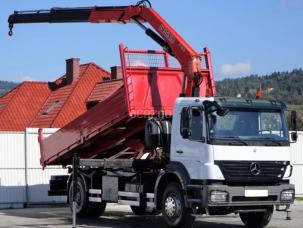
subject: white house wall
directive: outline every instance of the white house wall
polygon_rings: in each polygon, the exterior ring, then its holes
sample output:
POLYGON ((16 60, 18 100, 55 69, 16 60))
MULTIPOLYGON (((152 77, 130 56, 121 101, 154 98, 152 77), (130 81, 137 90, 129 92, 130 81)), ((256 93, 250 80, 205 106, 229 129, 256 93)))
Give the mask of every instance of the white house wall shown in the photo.
MULTIPOLYGON (((62 197, 48 196, 49 184, 50 176, 55 175, 63 175, 67 174, 67 170, 57 166, 48 167, 43 171, 40 165, 40 153, 38 139, 38 129, 26 129, 26 132, 0 132, 0 208, 16 208, 23 207, 24 204, 34 204, 57 203, 61 203, 66 202, 66 197, 62 197)), ((43 129, 44 138, 55 132, 58 129, 43 129)))
POLYGON ((50 181, 52 175, 65 175, 67 170, 63 170, 60 168, 45 169, 44 171, 41 171, 41 167, 40 170, 34 169, 28 169, 27 175, 28 177, 28 200, 31 204, 50 203, 59 203, 61 202, 66 203, 66 197, 64 196, 48 196, 49 184, 49 179, 50 181))
POLYGON ((25 160, 24 147, 25 143, 24 132, 0 132, 0 157, 1 155, 0 164, 0 169, 11 168, 25 168, 25 160))
MULTIPOLYGON (((29 202, 37 204, 42 203, 47 203, 66 202, 66 196, 48 196, 49 184, 50 177, 53 175, 66 175, 68 170, 60 168, 62 166, 52 166, 46 167, 43 171, 40 164, 40 149, 38 141, 38 128, 28 128, 25 135, 26 147, 26 156, 27 178, 28 188, 27 197, 29 202)), ((48 129, 43 129, 43 137, 47 137, 59 130, 50 128, 48 129)))

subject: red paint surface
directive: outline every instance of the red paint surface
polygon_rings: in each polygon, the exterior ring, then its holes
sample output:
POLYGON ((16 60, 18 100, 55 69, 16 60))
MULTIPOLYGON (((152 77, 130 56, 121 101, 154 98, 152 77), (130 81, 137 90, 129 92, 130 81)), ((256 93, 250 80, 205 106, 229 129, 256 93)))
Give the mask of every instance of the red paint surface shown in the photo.
POLYGON ((173 27, 152 8, 141 6, 129 6, 118 8, 110 7, 101 9, 97 7, 92 10, 88 21, 94 23, 114 23, 121 22, 125 24, 131 22, 133 18, 142 23, 148 22, 167 43, 175 57, 177 58, 181 65, 181 68, 188 80, 185 92, 186 96, 192 96, 192 89, 194 85, 194 77, 198 75, 203 79, 200 91, 200 96, 216 96, 216 91, 211 64, 211 60, 209 55, 209 51, 205 51, 206 60, 210 67, 203 68, 201 62, 201 54, 195 51, 182 37, 173 27), (206 70, 208 74, 205 74, 206 70))
MULTIPOLYGON (((56 133, 40 142, 42 154, 41 165, 68 164, 71 160, 73 153, 77 152, 81 157, 92 158, 103 153, 107 153, 110 148, 117 145, 122 145, 120 141, 130 138, 137 133, 144 129, 145 117, 162 113, 170 116, 173 112, 173 107, 176 99, 181 91, 182 79, 182 73, 181 69, 163 66, 159 67, 128 65, 126 60, 125 53, 129 54, 132 50, 124 49, 120 46, 124 84, 119 81, 98 83, 89 99, 93 100, 98 98, 103 100, 100 103, 76 119, 65 126, 56 133)), ((141 51, 143 53, 150 55, 150 51, 141 51)))

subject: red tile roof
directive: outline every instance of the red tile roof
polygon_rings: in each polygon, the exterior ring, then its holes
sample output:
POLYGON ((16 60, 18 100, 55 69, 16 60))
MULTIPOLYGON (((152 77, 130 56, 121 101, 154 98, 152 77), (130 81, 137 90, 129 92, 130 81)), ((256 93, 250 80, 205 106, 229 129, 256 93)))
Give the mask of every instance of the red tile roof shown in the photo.
POLYGON ((69 85, 64 86, 52 92, 52 93, 47 100, 38 113, 35 118, 30 125, 30 127, 59 128, 63 127, 65 125, 82 114, 86 111, 86 101, 89 95, 97 82, 99 82, 105 77, 109 77, 109 73, 99 67, 95 64, 91 63, 92 64, 85 64, 80 66, 80 75, 79 80, 69 85), (57 100, 59 104, 54 105, 57 100), (50 112, 45 115, 45 114, 48 110, 50 112), (50 107, 54 107, 53 109, 50 107))
POLYGON ((24 82, 0 98, 0 131, 23 131, 26 127, 49 128, 60 128, 62 127, 86 111, 86 102, 98 82, 99 82, 110 77, 110 73, 93 63, 80 65, 80 73, 79 80, 75 80, 70 85, 65 85, 65 75, 61 77, 53 83, 41 82, 24 82))
POLYGON ((17 91, 18 91, 19 87, 18 85, 17 87, 13 89, 7 93, 0 97, 0 114, 1 112, 11 100, 17 91))
POLYGON ((118 89, 123 85, 123 80, 121 79, 117 79, 119 80, 114 80, 101 82, 97 83, 95 87, 91 93, 87 100, 87 102, 94 102, 94 103, 103 101, 103 100, 118 89))
POLYGON ((23 130, 28 126, 39 110, 51 92, 48 83, 34 82, 23 82, 10 92, 6 94, 0 98, 0 102, 2 106, 0 113, 0 131, 19 131, 23 130))

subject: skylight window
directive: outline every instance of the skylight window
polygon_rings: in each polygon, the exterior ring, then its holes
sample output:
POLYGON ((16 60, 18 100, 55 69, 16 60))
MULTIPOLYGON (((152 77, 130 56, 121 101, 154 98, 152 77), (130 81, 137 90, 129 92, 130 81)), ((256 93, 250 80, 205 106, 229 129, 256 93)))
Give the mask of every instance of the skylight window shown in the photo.
POLYGON ((59 103, 60 105, 60 100, 56 100, 46 111, 41 114, 43 115, 47 115, 53 110, 57 107, 58 107, 59 103))

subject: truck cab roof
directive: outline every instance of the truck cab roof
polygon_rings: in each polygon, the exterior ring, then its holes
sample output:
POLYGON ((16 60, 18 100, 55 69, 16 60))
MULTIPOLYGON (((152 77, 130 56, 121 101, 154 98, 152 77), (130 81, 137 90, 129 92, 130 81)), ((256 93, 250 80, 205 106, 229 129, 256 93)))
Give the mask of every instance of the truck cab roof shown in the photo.
POLYGON ((187 106, 188 106, 192 105, 196 103, 198 106, 199 102, 200 104, 205 101, 213 101, 217 102, 220 106, 228 108, 235 108, 254 109, 258 109, 279 110, 283 110, 287 109, 285 103, 278 101, 272 100, 250 99, 231 97, 181 97, 176 100, 176 105, 187 106))
POLYGON ((230 108, 242 108, 261 109, 278 110, 282 110, 286 109, 286 107, 285 103, 279 101, 271 100, 251 99, 240 98, 220 97, 215 97, 214 101, 216 101, 220 106, 230 108))

